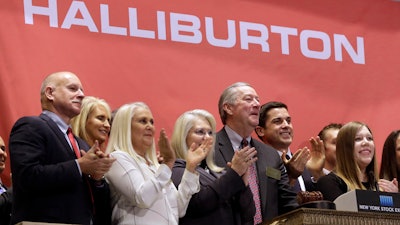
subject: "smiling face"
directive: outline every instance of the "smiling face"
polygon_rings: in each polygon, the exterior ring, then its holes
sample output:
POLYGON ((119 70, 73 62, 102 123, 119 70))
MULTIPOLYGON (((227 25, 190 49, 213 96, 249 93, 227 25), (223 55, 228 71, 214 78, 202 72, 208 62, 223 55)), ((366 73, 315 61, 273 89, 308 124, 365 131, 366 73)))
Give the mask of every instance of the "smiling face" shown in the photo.
POLYGON ((273 108, 268 111, 266 115, 267 119, 264 127, 257 127, 257 134, 261 137, 263 142, 270 145, 274 148, 280 151, 287 150, 292 142, 293 140, 293 126, 291 122, 291 118, 286 108, 273 108))
POLYGON ((55 113, 59 116, 68 124, 69 124, 70 119, 74 117, 80 113, 81 109, 82 101, 85 96, 84 95, 82 85, 80 81, 77 76, 72 73, 68 72, 61 72, 50 75, 46 80, 47 84, 44 89, 44 93, 46 96, 46 101, 43 108, 51 111, 55 113))
POLYGON ((91 146, 93 145, 95 140, 96 140, 101 144, 105 142, 107 138, 110 131, 110 122, 109 124, 110 118, 106 109, 102 106, 97 104, 89 114, 86 123, 86 130, 87 132, 89 145, 91 146))
POLYGON ((229 115, 227 121, 227 123, 231 128, 244 137, 249 136, 254 129, 258 124, 260 105, 259 98, 256 92, 252 87, 248 86, 242 86, 236 87, 237 95, 236 100, 234 104, 225 104, 224 107, 225 112, 229 115))
POLYGON ((1 136, 0 138, 0 174, 2 173, 5 168, 5 164, 7 157, 6 149, 4 141, 1 136))
POLYGON ((204 118, 199 117, 198 119, 194 121, 192 128, 190 129, 186 138, 186 144, 188 148, 194 143, 198 146, 199 146, 203 143, 206 138, 213 138, 213 131, 211 126, 208 121, 204 118))
POLYGON ((131 137, 132 145, 136 153, 144 157, 147 150, 153 145, 155 128, 154 125, 154 120, 152 114, 148 108, 138 107, 135 111, 131 124, 131 137))
POLYGON ((354 157, 356 162, 361 170, 361 171, 365 172, 366 167, 370 164, 373 159, 375 151, 375 146, 374 141, 372 135, 368 129, 368 128, 364 126, 360 128, 360 129, 357 133, 354 140, 354 157))

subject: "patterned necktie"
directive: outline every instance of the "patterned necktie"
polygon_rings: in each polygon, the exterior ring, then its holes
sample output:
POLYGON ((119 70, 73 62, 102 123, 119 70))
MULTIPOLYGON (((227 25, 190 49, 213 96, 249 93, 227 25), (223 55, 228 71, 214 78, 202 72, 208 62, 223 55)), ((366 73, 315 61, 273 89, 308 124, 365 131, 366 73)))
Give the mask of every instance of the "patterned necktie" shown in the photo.
MULTIPOLYGON (((256 212, 254 216, 254 224, 259 224, 262 222, 262 218, 260 200, 259 189, 257 179, 257 171, 254 163, 250 166, 249 167, 249 186, 253 195, 253 199, 255 203, 256 212)), ((248 146, 248 141, 245 139, 243 139, 241 143, 242 148, 248 146)))
POLYGON ((74 151, 77 158, 80 158, 81 156, 79 149, 77 145, 74 137, 72 131, 73 130, 69 127, 67 130, 67 134, 72 147, 74 151))

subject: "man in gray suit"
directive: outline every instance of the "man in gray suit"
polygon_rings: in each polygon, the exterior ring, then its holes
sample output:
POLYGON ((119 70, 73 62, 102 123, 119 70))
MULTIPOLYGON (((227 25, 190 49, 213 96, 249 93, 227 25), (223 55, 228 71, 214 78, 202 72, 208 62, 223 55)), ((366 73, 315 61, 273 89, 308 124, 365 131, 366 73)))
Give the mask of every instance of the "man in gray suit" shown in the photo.
POLYGON ((260 105, 259 98, 253 87, 246 83, 238 82, 230 86, 224 90, 219 99, 219 113, 224 127, 217 133, 215 149, 215 158, 217 165, 226 167, 227 163, 231 161, 235 151, 239 151, 244 147, 243 143, 248 144, 257 150, 257 161, 254 166, 256 172, 255 177, 258 184, 258 190, 252 190, 256 206, 260 210, 256 214, 254 224, 259 224, 263 221, 270 220, 279 215, 294 209, 298 206, 296 199, 296 194, 289 188, 289 180, 284 166, 276 150, 252 138, 251 135, 257 124, 258 126, 260 105), (261 220, 256 218, 258 213, 261 213, 261 220))

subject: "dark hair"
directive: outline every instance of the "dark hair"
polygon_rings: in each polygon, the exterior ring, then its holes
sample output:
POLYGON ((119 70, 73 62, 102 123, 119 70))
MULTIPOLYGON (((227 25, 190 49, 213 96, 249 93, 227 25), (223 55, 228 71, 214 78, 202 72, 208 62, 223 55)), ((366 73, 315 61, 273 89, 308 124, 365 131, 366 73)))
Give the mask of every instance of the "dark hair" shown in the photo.
POLYGON ((276 108, 285 108, 287 111, 288 109, 287 105, 281 102, 273 101, 269 102, 268 102, 262 105, 260 109, 259 122, 258 126, 265 127, 265 124, 268 118, 267 115, 270 110, 276 108))
MULTIPOLYGON (((278 108, 285 108, 287 111, 288 109, 287 105, 281 102, 276 101, 272 101, 266 103, 261 106, 259 116, 259 122, 258 126, 265 128, 265 124, 268 118, 268 113, 271 109, 278 108)), ((262 141, 262 137, 257 134, 257 135, 262 141)))
POLYGON ((395 130, 390 133, 386 139, 384 143, 383 148, 381 163, 380 174, 379 173, 380 178, 391 180, 394 178, 398 178, 398 175, 400 171, 398 171, 399 166, 397 165, 396 156, 396 141, 400 134, 400 130, 395 130))
POLYGON ((318 135, 322 141, 326 141, 325 140, 326 131, 333 128, 336 129, 340 129, 343 125, 339 123, 331 123, 329 124, 322 128, 322 129, 318 134, 318 135))

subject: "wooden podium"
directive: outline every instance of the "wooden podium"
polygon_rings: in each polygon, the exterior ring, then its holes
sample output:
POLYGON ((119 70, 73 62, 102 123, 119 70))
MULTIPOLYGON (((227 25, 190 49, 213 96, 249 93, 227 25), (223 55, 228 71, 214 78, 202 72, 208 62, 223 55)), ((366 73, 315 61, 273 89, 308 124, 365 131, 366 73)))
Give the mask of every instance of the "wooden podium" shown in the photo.
POLYGON ((24 222, 20 222, 15 225, 77 225, 75 224, 69 224, 53 223, 48 223, 38 222, 34 222, 22 221, 24 222))
POLYGON ((300 208, 275 218, 271 221, 264 224, 265 225, 396 225, 400 224, 400 214, 396 214, 367 212, 356 212, 342 211, 323 209, 304 208, 300 208))

